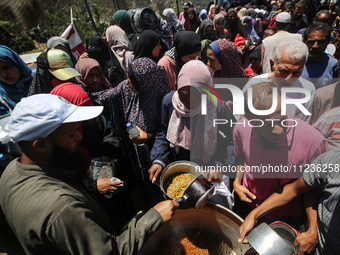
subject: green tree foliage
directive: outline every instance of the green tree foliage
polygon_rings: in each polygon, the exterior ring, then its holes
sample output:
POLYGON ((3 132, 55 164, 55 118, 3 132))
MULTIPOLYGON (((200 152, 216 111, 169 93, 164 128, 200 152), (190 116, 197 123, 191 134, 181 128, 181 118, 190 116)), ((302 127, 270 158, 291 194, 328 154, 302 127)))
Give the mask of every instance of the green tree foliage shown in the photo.
MULTIPOLYGON (((19 23, 15 16, 6 11, 6 15, 1 15, 0 26, 0 43, 9 46, 19 54, 25 52, 30 51, 35 48, 35 43, 46 43, 50 37, 61 35, 71 22, 71 17, 70 10, 72 7, 73 13, 73 23, 84 44, 88 37, 95 35, 96 33, 83 0, 60 0, 56 1, 52 0, 35 0, 39 9, 39 16, 37 17, 32 16, 32 19, 36 18, 38 22, 37 26, 28 28, 23 24, 19 23)), ((106 29, 110 24, 114 10, 100 6, 100 0, 87 0, 94 20, 100 35, 104 35, 106 29)))

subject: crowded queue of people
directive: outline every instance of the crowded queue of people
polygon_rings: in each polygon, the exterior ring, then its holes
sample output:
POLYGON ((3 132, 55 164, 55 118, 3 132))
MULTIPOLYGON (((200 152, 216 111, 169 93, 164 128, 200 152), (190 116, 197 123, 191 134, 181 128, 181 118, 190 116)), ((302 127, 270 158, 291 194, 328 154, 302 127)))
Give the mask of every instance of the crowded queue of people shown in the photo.
POLYGON ((311 4, 307 0, 285 2, 281 0, 269 2, 223 1, 216 5, 212 2, 205 9, 197 10, 192 2, 185 1, 178 19, 174 10, 168 7, 160 15, 155 13, 156 26, 144 27, 142 31, 134 31, 128 10, 120 10, 113 14, 114 25, 107 28, 105 37, 94 36, 86 39, 86 52, 76 59, 67 40, 54 35, 47 43, 47 50, 37 57, 37 69, 30 69, 14 51, 0 44, 0 114, 9 116, 8 131, 0 137, 2 143, 18 143, 22 154, 7 165, 5 170, 1 168, 0 191, 0 205, 7 221, 27 254, 137 254, 149 237, 164 223, 171 219, 179 205, 175 200, 164 201, 163 195, 157 184, 161 173, 168 164, 178 160, 189 160, 203 166, 235 167, 235 172, 206 170, 205 177, 217 187, 227 179, 233 185, 225 186, 225 192, 215 192, 211 201, 220 203, 246 219, 240 229, 240 243, 252 228, 261 222, 283 221, 302 233, 294 240, 301 253, 339 254, 339 228, 337 224, 340 184, 338 178, 340 163, 340 96, 338 51, 340 9, 331 1, 325 5, 311 4), (116 162, 118 182, 107 178, 96 180, 90 172, 90 164, 93 159, 116 162), (262 175, 244 170, 256 166, 286 166, 299 172, 262 175), (131 135, 126 128, 127 122, 135 125, 140 135, 131 135), (221 86, 232 83, 228 92, 219 94, 221 86), (327 47, 333 41, 337 47, 333 53, 327 47), (323 174, 310 169, 323 165, 323 174), (216 196, 228 196, 228 199, 216 199, 216 196), (236 112, 241 104, 244 112, 236 112), (217 125, 222 121, 231 125, 217 125))

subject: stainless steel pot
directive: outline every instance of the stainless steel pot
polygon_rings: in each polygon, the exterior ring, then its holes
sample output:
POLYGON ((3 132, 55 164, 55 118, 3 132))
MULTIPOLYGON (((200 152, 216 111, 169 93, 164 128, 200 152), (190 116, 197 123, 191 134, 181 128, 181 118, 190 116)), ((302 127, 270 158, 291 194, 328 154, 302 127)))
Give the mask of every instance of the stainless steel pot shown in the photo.
POLYGON ((138 9, 133 9, 129 10, 131 23, 132 26, 135 31, 140 34, 145 30, 156 30, 156 29, 158 25, 158 19, 155 13, 152 9, 148 8, 136 8, 138 9))
POLYGON ((186 173, 190 173, 196 177, 189 185, 184 192, 184 196, 176 200, 176 201, 180 203, 180 209, 186 209, 191 207, 197 210, 204 206, 212 196, 214 191, 214 186, 201 174, 201 170, 200 166, 192 162, 188 161, 177 161, 168 165, 163 171, 160 178, 160 187, 166 199, 172 199, 165 193, 164 186, 167 179, 172 176, 176 174, 186 173))
MULTIPOLYGON (((241 255, 240 246, 238 242, 239 232, 238 230, 243 221, 243 219, 230 210, 220 205, 208 203, 199 210, 190 209, 186 210, 177 210, 172 219, 155 232, 145 244, 139 253, 141 255, 160 254, 158 250, 160 243, 164 243, 164 240, 172 238, 178 238, 178 244, 180 245, 181 234, 192 229, 196 229, 198 228, 212 234, 226 243, 236 254, 241 255)), ((248 248, 249 246, 244 245, 243 248, 248 248)), ((185 254, 184 252, 177 254, 185 254)))
MULTIPOLYGON (((260 254, 263 255, 270 255, 274 254, 279 255, 296 255, 298 252, 298 248, 288 242, 281 237, 279 233, 287 235, 287 231, 281 226, 277 225, 275 227, 276 231, 269 226, 264 222, 256 227, 250 232, 246 238, 252 247, 247 249, 243 254, 246 255, 260 254)), ((295 237, 293 236, 289 239, 295 240, 296 235, 295 233, 295 237)), ((243 247, 240 248, 244 251, 243 247)))

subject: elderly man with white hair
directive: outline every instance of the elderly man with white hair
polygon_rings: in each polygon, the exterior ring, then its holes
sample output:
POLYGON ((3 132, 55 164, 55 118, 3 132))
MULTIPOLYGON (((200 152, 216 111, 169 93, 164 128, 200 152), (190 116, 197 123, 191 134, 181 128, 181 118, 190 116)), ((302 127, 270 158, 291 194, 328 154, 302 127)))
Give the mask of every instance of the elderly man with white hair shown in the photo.
MULTIPOLYGON (((308 48, 304 43, 297 40, 286 41, 279 44, 276 49, 274 54, 274 58, 270 60, 271 72, 254 77, 248 81, 248 83, 244 86, 243 91, 244 92, 254 84, 262 82, 271 82, 282 88, 287 87, 303 89, 310 92, 310 99, 306 102, 301 104, 308 110, 306 111, 311 112, 315 91, 315 86, 309 81, 300 77, 302 73, 305 64, 308 58, 308 48)), ((310 115, 305 115, 301 110, 293 104, 287 104, 287 111, 290 116, 298 118, 308 122, 310 115)), ((299 92, 288 92, 286 98, 289 99, 301 99, 307 96, 303 93, 299 92)))

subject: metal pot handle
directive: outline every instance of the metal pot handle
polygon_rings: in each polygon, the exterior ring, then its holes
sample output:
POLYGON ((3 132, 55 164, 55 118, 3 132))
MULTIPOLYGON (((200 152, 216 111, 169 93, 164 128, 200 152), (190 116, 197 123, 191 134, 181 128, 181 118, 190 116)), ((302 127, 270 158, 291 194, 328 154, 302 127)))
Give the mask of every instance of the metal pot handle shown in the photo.
POLYGON ((251 246, 247 249, 246 249, 244 254, 242 248, 243 246, 242 247, 243 244, 243 240, 240 244, 240 249, 241 255, 245 255, 247 252, 248 251, 251 249, 253 249, 253 247, 251 246))
POLYGON ((152 184, 154 184, 160 188, 162 191, 162 188, 158 180, 154 181, 152 179, 152 184))
POLYGON ((175 201, 178 202, 180 204, 181 204, 185 203, 188 198, 188 196, 186 195, 182 195, 184 196, 179 198, 175 201))

